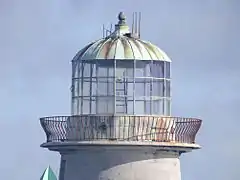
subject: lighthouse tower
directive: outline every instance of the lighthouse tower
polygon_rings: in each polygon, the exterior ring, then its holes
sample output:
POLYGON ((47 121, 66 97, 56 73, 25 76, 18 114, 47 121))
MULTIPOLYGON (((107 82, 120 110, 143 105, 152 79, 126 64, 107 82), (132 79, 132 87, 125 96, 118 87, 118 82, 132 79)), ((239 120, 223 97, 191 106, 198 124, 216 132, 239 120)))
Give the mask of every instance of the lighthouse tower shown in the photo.
POLYGON ((130 30, 127 24, 125 15, 121 12, 118 16, 118 22, 115 26, 115 30, 105 37, 87 45, 75 55, 72 61, 71 115, 67 116, 45 117, 39 119, 46 134, 46 141, 41 146, 50 150, 60 152, 61 158, 59 180, 174 180, 181 180, 180 163, 179 158, 181 154, 200 148, 195 142, 195 137, 200 127, 201 123, 201 119, 191 118, 175 117, 171 116, 171 77, 170 70, 171 60, 161 49, 149 42, 141 40, 139 33, 136 29, 130 30))

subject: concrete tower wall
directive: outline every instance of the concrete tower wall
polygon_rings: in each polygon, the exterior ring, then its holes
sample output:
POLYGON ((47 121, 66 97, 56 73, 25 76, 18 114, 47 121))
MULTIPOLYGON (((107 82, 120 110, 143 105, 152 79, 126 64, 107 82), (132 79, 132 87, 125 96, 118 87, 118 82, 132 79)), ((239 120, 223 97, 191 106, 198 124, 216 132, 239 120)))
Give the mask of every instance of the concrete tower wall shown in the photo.
POLYGON ((157 148, 133 147, 126 147, 100 146, 98 147, 85 147, 84 149, 80 149, 74 152, 72 151, 68 151, 62 152, 61 161, 65 167, 62 167, 62 171, 65 171, 60 174, 60 180, 160 180, 158 179, 167 180, 181 180, 180 168, 179 153, 176 152, 158 151, 157 148))

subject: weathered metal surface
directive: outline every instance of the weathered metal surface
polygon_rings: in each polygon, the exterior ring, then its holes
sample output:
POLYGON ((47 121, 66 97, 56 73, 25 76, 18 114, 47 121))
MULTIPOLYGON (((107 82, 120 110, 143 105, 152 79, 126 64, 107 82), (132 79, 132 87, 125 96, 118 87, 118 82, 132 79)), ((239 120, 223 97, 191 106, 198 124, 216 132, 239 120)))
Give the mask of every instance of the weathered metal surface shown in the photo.
POLYGON ((110 37, 104 38, 106 39, 101 39, 86 47, 85 46, 83 50, 79 50, 84 53, 79 53, 73 58, 75 59, 82 60, 103 59, 127 59, 148 60, 154 60, 171 61, 169 57, 160 49, 156 46, 147 42, 145 42, 139 39, 137 39, 123 35, 119 36, 115 37, 117 38, 110 37))
POLYGON ((195 137, 201 125, 202 120, 193 118, 170 117, 152 116, 103 116, 85 115, 80 116, 68 116, 46 117, 40 119, 41 124, 46 134, 47 142, 68 141, 84 141, 101 140, 124 141, 151 141, 162 142, 191 143, 195 143, 195 137))
POLYGON ((160 49, 155 45, 149 42, 141 40, 137 37, 130 33, 129 28, 125 22, 125 19, 119 19, 119 23, 115 25, 115 31, 108 36, 98 40, 88 45, 81 50, 74 58, 74 60, 83 60, 106 59, 123 59, 128 60, 126 59, 148 60, 158 60, 171 62, 170 58, 160 49))

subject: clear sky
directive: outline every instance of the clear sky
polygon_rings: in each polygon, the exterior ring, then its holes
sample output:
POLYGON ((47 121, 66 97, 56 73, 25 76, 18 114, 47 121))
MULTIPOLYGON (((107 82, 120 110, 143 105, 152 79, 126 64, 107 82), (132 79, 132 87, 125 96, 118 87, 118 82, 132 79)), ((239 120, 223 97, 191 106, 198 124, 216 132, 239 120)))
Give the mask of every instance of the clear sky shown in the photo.
POLYGON ((50 164, 56 172, 59 167, 59 154, 38 147, 45 139, 45 135, 39 124, 39 117, 54 115, 68 115, 70 111, 70 86, 71 68, 70 61, 77 51, 89 42, 102 36, 102 24, 109 25, 117 22, 117 15, 119 11, 124 11, 127 16, 131 25, 132 11, 142 11, 142 39, 150 41, 165 50, 172 59, 173 83, 173 116, 191 116, 203 118, 204 122, 197 139, 204 149, 181 156, 183 180, 211 180, 215 179, 222 180, 240 180, 240 155, 239 151, 240 145, 240 123, 238 113, 240 105, 240 70, 238 61, 240 60, 239 50, 240 44, 240 0, 182 0, 154 0, 150 1, 136 0, 123 0, 119 1, 107 0, 69 0, 65 1, 53 0, 0 0, 0 110, 1 159, 0 168, 0 179, 13 180, 38 179, 45 167, 50 164))

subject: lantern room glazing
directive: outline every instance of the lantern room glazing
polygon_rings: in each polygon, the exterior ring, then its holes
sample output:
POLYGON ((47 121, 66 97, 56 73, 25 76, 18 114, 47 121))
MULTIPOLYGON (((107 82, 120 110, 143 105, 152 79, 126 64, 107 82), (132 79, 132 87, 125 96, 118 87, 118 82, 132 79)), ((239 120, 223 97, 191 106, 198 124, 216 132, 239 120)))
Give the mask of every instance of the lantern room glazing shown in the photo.
POLYGON ((92 114, 101 115, 105 114, 122 115, 162 115, 169 116, 171 112, 171 84, 170 65, 171 61, 163 51, 149 42, 143 41, 131 35, 125 21, 125 16, 119 14, 119 22, 115 26, 115 31, 107 37, 91 43, 81 50, 74 58, 72 62, 72 115, 92 114))

